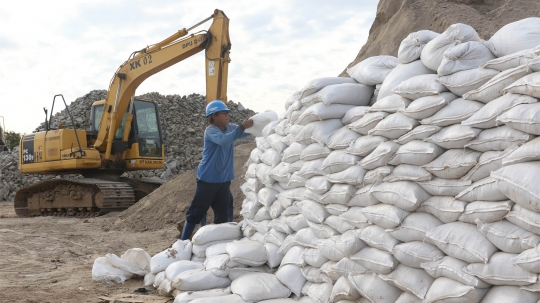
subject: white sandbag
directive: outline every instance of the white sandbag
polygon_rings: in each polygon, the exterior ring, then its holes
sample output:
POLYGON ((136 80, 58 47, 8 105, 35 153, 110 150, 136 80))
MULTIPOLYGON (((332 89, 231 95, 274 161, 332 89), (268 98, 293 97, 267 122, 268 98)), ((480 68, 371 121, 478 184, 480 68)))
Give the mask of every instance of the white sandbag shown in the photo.
POLYGON ((165 271, 165 276, 168 280, 172 281, 177 275, 185 271, 196 269, 201 269, 205 267, 204 263, 190 261, 188 260, 180 260, 182 261, 178 261, 174 262, 167 267, 165 271))
POLYGON ((362 135, 357 133, 344 126, 344 127, 334 131, 327 139, 329 139, 325 143, 328 147, 335 150, 338 149, 344 149, 350 146, 357 139, 362 135))
POLYGON ((434 280, 431 276, 427 274, 424 270, 415 268, 408 267, 403 264, 399 264, 394 271, 387 275, 380 275, 379 277, 383 280, 394 285, 404 291, 410 292, 411 293, 424 300, 426 294, 434 280))
POLYGON ((325 206, 326 209, 330 214, 334 216, 338 216, 342 214, 348 210, 349 208, 348 206, 339 204, 330 204, 325 206))
POLYGON ((433 196, 421 204, 421 206, 416 210, 419 212, 423 212, 431 214, 437 218, 444 223, 448 223, 457 221, 459 217, 464 211, 467 202, 462 201, 454 199, 454 197, 442 196, 433 196))
POLYGON ((248 302, 256 302, 264 300, 280 298, 286 298, 291 294, 291 290, 284 286, 275 275, 266 273, 252 273, 243 275, 234 280, 231 285, 231 292, 242 297, 242 299, 248 302))
POLYGON ((524 251, 511 259, 513 264, 516 265, 529 272, 538 274, 540 271, 540 245, 537 246, 524 251))
POLYGON ((502 159, 502 163, 501 167, 520 163, 532 161, 536 161, 540 159, 540 138, 536 138, 524 144, 516 149, 514 149, 508 154, 502 159))
POLYGON ((291 216, 286 219, 285 222, 292 230, 297 231, 298 231, 307 227, 308 227, 308 224, 306 219, 301 215, 297 215, 295 216, 291 216))
POLYGON ((371 184, 362 187, 357 190, 354 194, 349 201, 347 205, 351 207, 358 206, 364 207, 378 204, 380 201, 376 199, 374 195, 372 194, 370 190, 372 186, 371 184))
POLYGON ((408 105, 407 109, 401 110, 402 113, 409 117, 419 120, 433 116, 436 113, 450 102, 459 97, 454 94, 449 92, 443 92, 440 94, 429 96, 422 97, 418 98, 408 105))
POLYGON ((332 85, 346 83, 356 83, 355 79, 344 77, 322 77, 324 78, 319 78, 311 80, 307 84, 303 86, 299 99, 301 99, 313 94, 325 87, 329 85, 332 85))
POLYGON ((483 42, 473 41, 469 41, 455 46, 446 50, 443 55, 442 61, 437 70, 438 75, 445 76, 461 71, 474 69, 479 67, 483 63, 492 59, 496 58, 490 50, 485 46, 483 42))
POLYGON ((506 166, 496 171, 491 174, 492 178, 498 181, 497 185, 501 192, 510 199, 521 206, 533 211, 540 212, 540 178, 537 177, 537 172, 540 167, 540 162, 535 161, 506 166))
POLYGON ((270 267, 274 268, 279 266, 284 256, 284 255, 278 252, 279 248, 280 247, 275 244, 271 243, 265 243, 264 246, 266 250, 268 257, 267 263, 270 267))
POLYGON ((521 65, 527 64, 530 62, 540 54, 540 48, 535 47, 533 48, 524 50, 516 52, 494 59, 488 61, 482 64, 481 67, 487 69, 494 69, 500 71, 502 71, 520 66, 521 65))
POLYGON ((326 158, 330 153, 331 151, 328 147, 324 146, 322 146, 316 142, 304 147, 300 155, 300 159, 306 161, 310 161, 322 158, 326 158))
POLYGON ((304 287, 303 291, 303 293, 305 288, 305 294, 311 298, 314 302, 318 303, 322 303, 329 302, 333 285, 330 283, 318 283, 316 284, 308 285, 308 288, 304 287))
POLYGON ((421 120, 420 123, 425 124, 441 126, 447 126, 455 124, 458 124, 467 119, 483 107, 484 104, 474 101, 469 100, 465 100, 461 98, 457 98, 441 109, 431 117, 421 120))
POLYGON ((357 290, 355 289, 347 277, 340 277, 333 287, 330 299, 330 302, 338 302, 344 300, 355 301, 361 297, 357 290))
POLYGON ((254 273, 271 273, 274 271, 267 265, 261 265, 263 266, 253 267, 235 267, 230 269, 229 276, 230 280, 233 281, 244 275, 254 273))
POLYGON ((406 181, 400 181, 390 183, 384 182, 374 186, 371 189, 372 194, 380 201, 384 203, 394 205, 406 211, 414 211, 425 201, 431 196, 421 188, 419 185, 414 182, 406 181))
POLYGON ((366 246, 356 235, 354 232, 346 232, 345 234, 338 236, 334 236, 327 239, 320 239, 317 243, 317 247, 322 255, 326 258, 332 261, 339 261, 345 257, 349 257, 357 252, 366 246))
MULTIPOLYGON (((257 167, 257 171, 256 174, 258 179, 266 186, 270 186, 277 181, 270 177, 270 172, 271 174, 272 167, 268 165, 263 163, 259 163, 257 167)), ((256 200, 258 199, 253 199, 256 200)))
POLYGON ((487 264, 479 263, 470 264, 464 269, 468 273, 474 275, 488 283, 494 285, 529 285, 537 281, 537 274, 531 273, 516 265, 512 264, 512 258, 517 255, 503 252, 497 252, 492 255, 487 264))
POLYGON ((249 303, 242 299, 239 295, 233 294, 229 294, 227 295, 219 296, 215 296, 199 298, 195 299, 189 302, 196 303, 220 303, 224 302, 233 303, 249 303))
POLYGON ((462 96, 469 91, 476 90, 490 80, 500 72, 498 70, 492 69, 477 68, 475 69, 466 70, 445 76, 439 76, 437 81, 442 84, 446 87, 454 94, 458 96, 462 96))
POLYGON ((536 135, 540 135, 540 104, 536 103, 531 104, 524 104, 518 105, 509 110, 496 118, 497 123, 502 123, 514 129, 530 134, 536 135))
POLYGON ((302 276, 301 268, 299 266, 295 265, 288 264, 281 267, 275 272, 275 275, 280 282, 285 286, 289 288, 292 292, 300 297, 302 288, 307 280, 302 276))
POLYGON ((253 121, 253 126, 249 128, 249 129, 245 131, 248 132, 254 136, 259 137, 263 136, 263 132, 264 127, 270 123, 278 120, 278 116, 276 112, 269 110, 267 110, 267 111, 253 115, 249 118, 253 121))
POLYGON ((364 274, 369 272, 369 270, 359 263, 350 259, 350 258, 345 257, 338 262, 332 266, 332 274, 327 271, 324 273, 328 275, 326 276, 331 276, 336 275, 337 278, 336 281, 343 277, 348 277, 349 274, 354 275, 360 274, 364 274))
POLYGON ((363 297, 368 298, 369 302, 386 303, 395 303, 398 297, 401 295, 402 291, 396 287, 389 283, 381 279, 379 275, 375 274, 362 274, 360 275, 350 275, 348 278, 353 286, 363 297))
POLYGON ((440 131, 441 127, 433 125, 419 125, 412 130, 406 134, 395 140, 394 141, 400 145, 404 145, 414 140, 418 140, 421 141, 426 138, 439 131, 440 131))
POLYGON ((123 270, 136 275, 142 276, 146 275, 149 271, 149 266, 151 259, 150 255, 144 250, 140 248, 131 248, 119 257, 114 254, 106 254, 105 256, 110 263, 115 267, 119 269, 123 270))
POLYGON ((226 248, 231 260, 235 261, 239 263, 251 266, 258 266, 264 264, 267 260, 267 256, 266 251, 264 247, 261 243, 254 241, 236 241, 234 242, 228 243, 226 248))
POLYGON ((443 58, 444 52, 448 49, 453 47, 458 44, 470 41, 479 41, 481 40, 477 33, 471 26, 459 23, 450 26, 446 31, 439 35, 429 42, 426 45, 422 50, 420 59, 425 66, 434 71, 436 71, 440 65, 443 58))
POLYGON ((415 268, 421 268, 420 263, 431 262, 442 258, 446 255, 442 251, 433 245, 420 241, 411 241, 413 242, 402 243, 394 246, 393 250, 393 254, 396 259, 403 264, 410 267, 415 268))
POLYGON ((367 170, 371 170, 381 166, 385 166, 389 160, 395 153, 399 149, 400 145, 392 141, 387 141, 382 143, 371 153, 367 156, 361 160, 360 165, 363 168, 367 170))
POLYGON ((502 167, 505 159, 517 149, 517 145, 508 148, 503 151, 488 151, 483 153, 478 160, 477 165, 470 170, 466 175, 462 177, 462 180, 470 180, 474 182, 484 178, 489 177, 491 172, 497 170, 502 167))
POLYGON ((150 272, 144 276, 144 285, 147 286, 153 286, 153 285, 156 275, 155 275, 150 272))
POLYGON ((396 87, 392 91, 394 93, 406 98, 413 100, 423 97, 436 95, 449 90, 444 86, 435 80, 439 77, 435 74, 427 74, 415 76, 402 82, 396 87))
POLYGON ((540 18, 532 17, 534 18, 526 18, 507 24, 497 31, 489 40, 486 44, 494 54, 498 57, 504 56, 540 45, 540 32, 538 29, 540 26, 540 18))
POLYGON ((410 33, 401 43, 398 50, 398 58, 401 63, 409 63, 416 60, 420 59, 421 53, 426 44, 438 36, 439 34, 435 32, 428 30, 421 30, 416 32, 410 33))
POLYGON ((511 211, 505 216, 505 220, 506 219, 514 224, 523 228, 524 229, 534 233, 540 236, 540 213, 536 212, 537 211, 532 211, 518 204, 514 204, 511 211))
POLYGON ((367 112, 378 112, 380 111, 390 113, 395 113, 399 111, 404 110, 408 107, 412 100, 408 99, 397 94, 392 94, 375 102, 367 112))
POLYGON ((386 230, 392 237, 400 241, 406 242, 419 241, 424 241, 426 233, 443 224, 444 223, 432 215, 427 213, 419 212, 415 212, 406 217, 402 222, 401 225, 394 229, 386 230))
POLYGON ((350 259, 359 263, 371 271, 375 273, 382 274, 387 274, 393 271, 396 266, 397 266, 398 262, 391 253, 375 248, 370 247, 366 247, 361 250, 350 257, 350 259))
POLYGON ((184 291, 197 291, 213 289, 218 288, 223 288, 227 287, 231 285, 231 280, 226 277, 219 277, 215 275, 210 271, 206 271, 203 269, 195 269, 191 270, 185 271, 178 275, 171 281, 171 285, 175 288, 184 291))
POLYGON ((277 151, 281 154, 288 146, 288 144, 285 144, 283 141, 284 136, 283 136, 276 133, 269 135, 267 138, 270 143, 271 147, 277 151))
POLYGON ((335 150, 330 153, 324 160, 321 166, 321 170, 326 174, 336 173, 344 170, 357 163, 360 159, 360 157, 355 155, 350 154, 345 151, 341 150, 335 150))
POLYGON ((300 202, 299 201, 298 205, 301 209, 301 213, 306 219, 316 223, 323 223, 326 218, 330 215, 327 211, 325 207, 319 203, 309 200, 304 200, 300 202))
POLYGON ((421 303, 424 301, 413 294, 407 292, 403 292, 398 298, 395 303, 421 303))
POLYGON ((330 215, 324 222, 324 224, 334 229, 338 232, 340 233, 344 233, 348 231, 348 230, 352 230, 356 228, 346 220, 338 215, 330 215))
POLYGON ((364 176, 363 184, 365 185, 369 185, 374 184, 381 181, 392 172, 393 168, 393 166, 389 165, 386 166, 377 168, 373 170, 367 172, 364 176))
POLYGON ((475 225, 461 222, 453 222, 439 226, 427 233, 426 237, 431 241, 429 242, 435 245, 448 255, 470 263, 486 263, 493 253, 497 252, 497 248, 479 232, 475 225))
POLYGON ((434 178, 428 181, 419 182, 418 184, 428 193, 433 196, 455 196, 470 186, 473 183, 469 180, 463 180, 465 181, 457 180, 453 180, 438 178, 434 178))
POLYGON ((314 223, 308 220, 308 224, 310 228, 318 239, 327 239, 331 237, 339 234, 336 230, 329 226, 324 224, 314 223))
POLYGON ((356 191, 356 189, 353 185, 345 184, 334 184, 329 191, 322 195, 321 198, 320 203, 325 204, 339 204, 346 205, 352 197, 356 191))
POLYGON ((415 127, 419 125, 418 121, 403 114, 404 113, 397 113, 391 114, 382 120, 372 129, 368 131, 368 135, 372 135, 377 136, 377 135, 386 137, 390 139, 396 139, 409 132, 415 127))
POLYGON ((151 258, 150 265, 150 273, 156 274, 160 272, 165 270, 168 266, 174 262, 184 260, 190 260, 192 252, 192 242, 188 240, 178 240, 169 248, 155 255, 151 258))
POLYGON ((329 119, 310 123, 302 128, 302 129, 295 138, 295 141, 306 146, 312 143, 318 143, 322 146, 326 141, 328 136, 334 131, 344 126, 343 125, 340 119, 329 119))
POLYGON ((510 286, 506 285, 504 286, 496 286, 492 287, 484 297, 481 303, 533 303, 537 302, 540 298, 540 293, 536 293, 522 290, 517 286, 510 286))
POLYGON ((384 228, 394 228, 398 226, 402 222, 404 218, 410 214, 410 212, 401 209, 393 205, 385 204, 379 204, 377 205, 369 206, 362 209, 362 211, 367 219, 372 223, 384 228))
POLYGON ((363 213, 362 211, 363 207, 350 207, 349 210, 339 216, 340 217, 344 219, 349 223, 359 229, 361 229, 371 224, 369 222, 363 213))
POLYGON ((152 286, 155 286, 153 287, 158 288, 166 278, 165 275, 165 271, 163 271, 155 275, 154 282, 152 286))
POLYGON ((433 176, 432 176, 430 172, 425 169, 421 167, 407 164, 400 164, 393 169, 391 174, 390 174, 383 179, 384 182, 412 181, 416 182, 427 181, 431 180, 433 176))
POLYGON ((227 288, 215 289, 209 290, 189 292, 183 292, 177 295, 173 303, 187 303, 197 299, 203 298, 214 297, 219 297, 226 296, 231 294, 230 288, 229 287, 227 288))
POLYGON ((272 243, 276 245, 277 246, 281 246, 283 242, 287 236, 287 235, 288 234, 277 231, 275 229, 271 229, 264 235, 265 239, 264 237, 266 243, 272 243))
POLYGON ((385 233, 385 229, 376 225, 369 225, 362 230, 359 235, 359 238, 371 247, 383 250, 391 253, 394 246, 400 243, 397 239, 395 239, 386 232, 385 233))
POLYGON ((274 167, 278 165, 281 161, 281 153, 276 150, 272 148, 268 148, 263 154, 259 156, 260 161, 265 164, 273 168, 274 167))
POLYGON ((161 296, 166 297, 171 297, 174 295, 172 294, 174 289, 171 284, 171 281, 166 278, 165 278, 163 282, 159 285, 157 289, 157 293, 161 296))
MULTIPOLYGON (((316 248, 317 246, 317 242, 319 238, 314 232, 312 228, 309 227, 299 230, 296 234, 294 240, 297 244, 298 245, 309 248, 316 248)), ((308 226, 309 226, 309 220, 308 222, 308 226)))
POLYGON ((323 194, 327 192, 331 187, 333 184, 327 181, 325 177, 323 176, 315 176, 309 179, 308 179, 305 185, 306 188, 318 194, 323 194))
POLYGON ((367 135, 369 131, 373 129, 377 124, 390 114, 386 112, 368 112, 363 117, 352 123, 346 127, 351 130, 363 135, 367 135))
POLYGON ((290 163, 285 162, 281 162, 273 168, 272 169, 269 176, 278 182, 287 182, 290 178, 292 174, 290 172, 290 163))
POLYGON ((528 249, 536 247, 540 242, 540 236, 534 234, 505 220, 491 223, 484 223, 478 219, 476 222, 479 231, 499 249, 504 252, 518 254, 528 249))
POLYGON ((384 80, 378 94, 377 101, 392 94, 393 89, 397 87, 400 83, 411 78, 415 76, 426 74, 434 74, 435 72, 431 70, 427 67, 419 60, 410 63, 397 65, 387 76, 384 80))
POLYGON ((488 177, 478 181, 474 183, 466 189, 459 193, 455 198, 467 202, 480 201, 503 201, 509 199, 500 191, 501 187, 497 183, 497 179, 492 177, 488 177))
POLYGON ((283 151, 282 157, 282 161, 288 163, 292 163, 296 161, 300 160, 300 156, 302 151, 304 150, 306 146, 301 144, 297 142, 293 142, 288 148, 283 151))
POLYGON ((522 65, 515 68, 509 69, 498 74, 477 89, 468 92, 463 95, 463 99, 479 101, 483 103, 488 103, 504 94, 504 88, 518 80, 531 72, 527 65, 522 65))
POLYGON ((516 106, 523 104, 529 104, 536 103, 538 99, 528 96, 521 95, 519 94, 508 93, 490 102, 473 115, 466 120, 462 121, 462 125, 468 125, 472 127, 482 128, 485 129, 502 125, 502 121, 497 122, 496 118, 516 106))
POLYGON ((340 172, 325 175, 326 180, 333 183, 342 183, 356 186, 361 184, 367 171, 367 170, 362 167, 358 165, 354 165, 340 172))
POLYGON ((305 125, 311 122, 338 118, 341 119, 348 110, 354 107, 354 105, 337 104, 333 104, 327 105, 324 103, 318 103, 308 107, 296 121, 296 124, 305 125))
POLYGON ((477 137, 482 130, 481 129, 473 128, 469 126, 457 124, 445 127, 435 134, 423 140, 426 142, 430 142, 434 143, 443 148, 448 149, 455 149, 459 148, 464 149, 465 144, 477 137))
MULTIPOLYGON (((531 60, 531 61, 527 63, 527 66, 534 72, 540 72, 540 59, 539 57, 535 57, 535 58, 531 60)), ((535 47, 536 52, 537 51, 540 51, 540 47, 535 47)))
POLYGON ((477 161, 481 154, 482 153, 468 149, 450 149, 433 161, 423 166, 422 167, 429 171, 434 175, 440 178, 449 179, 458 179, 466 175, 469 170, 477 164, 477 161))
POLYGON ((521 131, 514 129, 507 125, 505 125, 500 127, 484 130, 473 140, 468 142, 465 147, 484 152, 489 151, 504 150, 515 145, 521 145, 529 141, 533 136, 521 131))
POLYGON ((347 125, 352 123, 363 117, 366 112, 370 109, 370 106, 355 106, 346 112, 341 121, 343 125, 347 125))
POLYGON ((395 154, 389 161, 388 164, 394 165, 405 164, 415 165, 419 166, 424 165, 430 162, 439 156, 445 151, 443 149, 435 144, 418 140, 413 140, 401 146, 395 154))
POLYGON ((374 56, 365 59, 352 67, 346 70, 347 74, 360 83, 371 86, 382 83, 386 77, 399 63, 398 58, 391 56, 374 56))
POLYGON ((481 289, 466 285, 445 277, 442 277, 435 280, 426 294, 424 302, 428 303, 441 302, 464 303, 476 303, 480 302, 489 289, 481 289))
POLYGON ((260 222, 272 219, 271 215, 270 215, 268 207, 263 207, 258 210, 253 219, 256 222, 260 222))
POLYGON ((322 166, 325 160, 325 158, 322 158, 318 159, 309 161, 305 161, 301 168, 298 172, 297 175, 303 178, 308 179, 314 176, 323 175, 324 173, 322 169, 322 166))
POLYGON ((467 204, 463 213, 458 219, 459 221, 467 223, 475 224, 476 218, 485 223, 490 223, 502 220, 505 216, 511 209, 514 204, 512 201, 508 200, 508 201, 495 202, 491 202, 477 201, 467 204))
POLYGON ((477 288, 489 288, 491 285, 472 275, 468 273, 463 270, 469 265, 467 262, 448 256, 446 256, 441 259, 430 262, 421 263, 421 267, 430 275, 435 278, 445 277, 463 284, 477 288))
MULTIPOLYGON (((264 206, 268 207, 277 199, 278 191, 275 190, 267 187, 260 189, 257 194, 258 200, 258 202, 264 206)), ((224 235, 224 240, 227 239, 236 239, 240 237, 240 235, 236 236, 236 230, 230 229, 231 234, 229 235, 224 235)), ((207 231, 211 232, 215 232, 220 230, 218 229, 213 228, 215 229, 210 229, 207 231)), ((211 241, 214 241, 218 239, 215 239, 211 241)), ((214 225, 208 225, 211 226, 216 226, 214 225)), ((238 230, 240 230, 239 227, 238 230)))
MULTIPOLYGON (((303 104, 309 108, 318 103, 323 103, 327 105, 337 104, 359 106, 365 106, 369 104, 371 95, 373 94, 374 87, 358 83, 343 83, 341 84, 336 84, 327 86, 314 94, 301 99, 302 104, 303 104)), ((293 123, 299 122, 297 120, 293 123)), ((343 115, 339 118, 341 119, 343 115)))
POLYGON ((268 136, 274 134, 275 134, 275 132, 274 128, 278 123, 282 123, 287 122, 286 120, 278 121, 277 120, 269 123, 263 128, 262 133, 264 137, 268 139, 268 136))
POLYGON ((116 267, 105 257, 98 257, 94 262, 92 268, 92 279, 95 281, 109 283, 113 282, 121 284, 132 277, 133 273, 126 271, 116 267))
POLYGON ((344 150, 346 152, 350 154, 355 155, 362 157, 366 156, 372 152, 377 146, 383 142, 388 141, 388 139, 384 137, 380 136, 361 136, 349 147, 344 150))
POLYGON ((315 267, 319 267, 326 263, 329 259, 324 256, 320 251, 318 248, 306 248, 304 251, 303 256, 302 256, 305 262, 309 265, 315 267))

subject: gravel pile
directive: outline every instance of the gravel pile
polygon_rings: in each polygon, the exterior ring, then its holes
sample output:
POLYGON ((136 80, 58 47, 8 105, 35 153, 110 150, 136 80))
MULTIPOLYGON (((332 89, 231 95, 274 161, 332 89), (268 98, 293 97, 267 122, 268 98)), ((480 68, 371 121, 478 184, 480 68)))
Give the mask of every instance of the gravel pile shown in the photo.
MULTIPOLYGON (((129 172, 124 175, 131 177, 157 177, 167 180, 180 173, 196 168, 200 160, 203 146, 203 136, 206 125, 206 120, 204 116, 205 102, 205 97, 198 94, 192 94, 187 96, 173 95, 164 96, 155 92, 138 96, 155 101, 159 104, 160 117, 166 150, 165 154, 166 166, 158 170, 129 172)), ((19 147, 15 147, 12 151, 0 152, 0 201, 12 201, 17 190, 23 187, 54 178, 75 177, 72 175, 65 176, 49 175, 25 175, 20 173, 17 166, 18 160, 19 147)), ((77 129, 90 129, 90 115, 92 103, 106 98, 107 90, 94 90, 70 103, 69 109, 73 117, 77 129)), ((229 120, 233 123, 241 123, 244 118, 255 114, 252 110, 246 109, 239 103, 229 101, 227 105, 231 111, 229 120)), ((71 122, 66 109, 53 115, 51 126, 57 128, 59 121, 69 126, 71 122)), ((253 138, 248 137, 237 141, 236 144, 252 142, 253 138)), ((43 128, 43 122, 34 132, 43 128)), ((57 104, 57 108, 61 106, 57 104)))

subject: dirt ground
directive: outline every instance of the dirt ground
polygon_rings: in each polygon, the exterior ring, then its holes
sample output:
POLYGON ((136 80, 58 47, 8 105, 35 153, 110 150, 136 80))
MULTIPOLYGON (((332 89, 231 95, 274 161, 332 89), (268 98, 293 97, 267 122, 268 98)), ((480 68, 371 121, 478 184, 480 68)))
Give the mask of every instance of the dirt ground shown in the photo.
MULTIPOLYGON (((123 284, 106 284, 94 282, 91 276, 92 266, 95 259, 108 253, 121 255, 129 248, 142 248, 153 255, 169 247, 181 235, 176 228, 176 222, 185 216, 185 211, 191 200, 195 185, 194 172, 188 172, 171 180, 149 196, 122 213, 112 213, 101 217, 91 218, 44 217, 26 218, 19 218, 15 215, 12 202, 0 202, 0 302, 50 303, 63 302, 127 302, 99 299, 122 294, 131 294, 140 287, 144 287, 142 278, 128 280, 123 284), (165 217, 166 212, 173 214, 165 217)), ((245 171, 243 167, 251 150, 255 147, 254 143, 241 145, 236 148, 235 167, 236 178, 231 187, 235 200, 235 220, 239 219, 238 213, 243 199, 239 186, 244 182, 241 177, 245 171)), ((172 298, 161 297, 156 301, 147 296, 138 296, 147 299, 132 302, 173 302, 172 298)), ((211 211, 208 218, 211 223, 211 211)))

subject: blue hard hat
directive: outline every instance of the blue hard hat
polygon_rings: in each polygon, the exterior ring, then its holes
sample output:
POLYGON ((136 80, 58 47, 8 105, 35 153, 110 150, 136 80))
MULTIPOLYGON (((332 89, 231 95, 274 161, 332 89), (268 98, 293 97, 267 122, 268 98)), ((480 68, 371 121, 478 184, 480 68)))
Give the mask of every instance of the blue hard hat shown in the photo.
POLYGON ((230 111, 224 103, 220 100, 215 100, 206 105, 206 117, 207 117, 213 114, 223 111, 229 112, 230 111))

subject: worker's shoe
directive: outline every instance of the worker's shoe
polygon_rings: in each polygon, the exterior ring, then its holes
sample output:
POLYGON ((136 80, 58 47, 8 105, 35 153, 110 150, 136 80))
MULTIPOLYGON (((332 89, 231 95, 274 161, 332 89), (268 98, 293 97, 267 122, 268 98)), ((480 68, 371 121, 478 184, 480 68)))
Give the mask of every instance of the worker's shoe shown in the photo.
POLYGON ((185 221, 185 220, 185 219, 178 222, 177 223, 177 230, 181 233, 182 233, 185 221))

